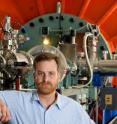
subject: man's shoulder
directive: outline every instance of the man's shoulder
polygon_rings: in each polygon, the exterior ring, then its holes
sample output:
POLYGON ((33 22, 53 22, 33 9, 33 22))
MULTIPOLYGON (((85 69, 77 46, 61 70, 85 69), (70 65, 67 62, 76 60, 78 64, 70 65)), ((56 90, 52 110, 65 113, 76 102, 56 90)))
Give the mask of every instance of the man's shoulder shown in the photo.
POLYGON ((74 106, 79 106, 81 104, 77 101, 75 101, 75 100, 68 96, 60 95, 61 101, 63 101, 68 104, 74 106))
POLYGON ((59 104, 61 107, 62 108, 68 110, 66 111, 70 111, 76 115, 79 113, 82 113, 80 114, 84 113, 84 111, 82 107, 78 101, 76 101, 73 99, 67 96, 61 95, 60 96, 60 100, 59 104))
POLYGON ((9 98, 24 98, 22 97, 26 98, 31 97, 33 92, 28 92, 20 91, 10 90, 6 90, 4 91, 0 91, 0 97, 9 98))
POLYGON ((15 90, 3 90, 5 91, 0 91, 0 94, 24 94, 33 93, 31 92, 19 91, 15 90))

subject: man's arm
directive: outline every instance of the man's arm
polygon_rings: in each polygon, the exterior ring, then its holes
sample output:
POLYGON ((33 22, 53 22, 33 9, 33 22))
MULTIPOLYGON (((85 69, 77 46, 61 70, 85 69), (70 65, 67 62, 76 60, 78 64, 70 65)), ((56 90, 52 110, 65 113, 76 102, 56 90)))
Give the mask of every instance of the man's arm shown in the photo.
POLYGON ((0 99, 0 122, 8 122, 6 121, 10 120, 10 113, 8 108, 4 102, 0 99))

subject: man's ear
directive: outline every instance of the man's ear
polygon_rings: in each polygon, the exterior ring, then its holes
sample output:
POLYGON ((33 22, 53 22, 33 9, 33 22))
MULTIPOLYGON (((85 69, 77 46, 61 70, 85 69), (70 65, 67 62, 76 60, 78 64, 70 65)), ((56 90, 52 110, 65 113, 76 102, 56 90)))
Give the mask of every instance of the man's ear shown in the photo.
POLYGON ((36 76, 35 71, 33 74, 34 81, 35 81, 37 77, 36 76))
POLYGON ((60 81, 61 77, 60 72, 58 72, 58 83, 60 83, 60 81))

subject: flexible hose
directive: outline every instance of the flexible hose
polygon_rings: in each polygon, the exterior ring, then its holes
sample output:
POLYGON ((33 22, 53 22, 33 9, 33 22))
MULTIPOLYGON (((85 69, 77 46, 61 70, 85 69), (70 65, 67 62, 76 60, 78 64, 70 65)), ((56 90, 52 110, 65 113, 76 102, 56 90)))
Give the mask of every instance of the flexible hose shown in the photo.
POLYGON ((83 43, 84 51, 86 59, 87 64, 89 68, 90 76, 90 78, 87 84, 80 86, 73 86, 73 88, 79 88, 88 87, 88 85, 92 82, 93 76, 93 69, 90 63, 90 62, 87 51, 87 38, 91 36, 93 36, 93 34, 89 33, 85 33, 85 35, 83 39, 83 43))

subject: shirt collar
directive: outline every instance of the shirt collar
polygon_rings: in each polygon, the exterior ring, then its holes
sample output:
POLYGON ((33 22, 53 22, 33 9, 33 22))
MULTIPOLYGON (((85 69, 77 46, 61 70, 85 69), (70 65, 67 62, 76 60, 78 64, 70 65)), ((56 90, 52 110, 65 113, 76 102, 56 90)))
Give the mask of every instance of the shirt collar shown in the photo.
POLYGON ((32 96, 31 100, 34 101, 40 101, 38 96, 37 91, 33 91, 35 92, 32 92, 32 96))
MULTIPOLYGON (((57 92, 56 91, 57 95, 57 98, 54 104, 55 105, 59 108, 57 109, 60 109, 61 111, 62 107, 64 107, 64 102, 62 100, 62 95, 57 92)), ((37 93, 37 91, 35 91, 32 93, 32 97, 31 100, 34 101, 39 101, 37 102, 41 103, 37 93)))
POLYGON ((58 108, 61 109, 62 109, 62 108, 64 105, 62 101, 62 98, 61 93, 60 95, 57 91, 57 97, 56 102, 55 102, 58 108))

